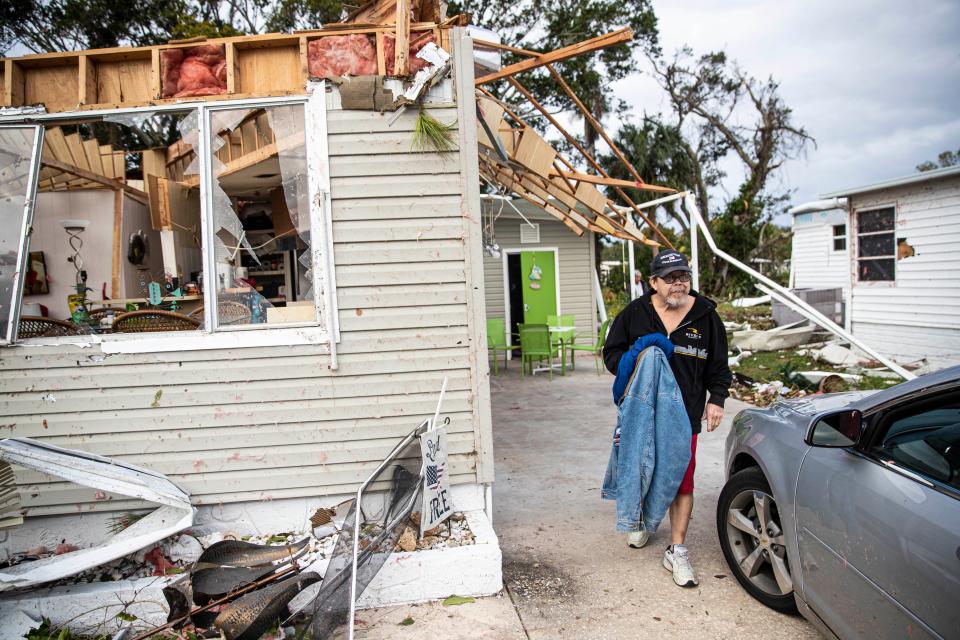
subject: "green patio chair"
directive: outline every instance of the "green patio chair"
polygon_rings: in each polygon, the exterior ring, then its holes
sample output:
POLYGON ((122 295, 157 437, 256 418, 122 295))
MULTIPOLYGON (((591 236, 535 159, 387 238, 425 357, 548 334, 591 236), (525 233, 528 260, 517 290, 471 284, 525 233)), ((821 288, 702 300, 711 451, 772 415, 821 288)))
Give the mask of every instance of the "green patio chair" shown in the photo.
POLYGON ((507 354, 511 351, 513 347, 507 345, 506 339, 505 322, 503 318, 493 318, 486 320, 488 350, 492 356, 494 368, 494 375, 499 375, 498 360, 498 352, 504 352, 504 367, 507 368, 508 359, 507 354))
POLYGON ((598 333, 596 344, 590 345, 582 345, 572 344, 568 347, 572 352, 571 361, 575 363, 575 359, 576 351, 588 351, 593 353, 595 357, 595 363, 598 377, 600 374, 600 361, 602 357, 603 348, 608 327, 610 323, 610 319, 606 319, 602 324, 598 333))
POLYGON ((528 365, 531 375, 535 373, 533 365, 545 359, 548 360, 549 379, 552 380, 553 362, 553 357, 558 356, 560 352, 559 348, 551 343, 548 325, 540 324, 518 324, 518 330, 521 352, 521 376, 525 375, 528 365))

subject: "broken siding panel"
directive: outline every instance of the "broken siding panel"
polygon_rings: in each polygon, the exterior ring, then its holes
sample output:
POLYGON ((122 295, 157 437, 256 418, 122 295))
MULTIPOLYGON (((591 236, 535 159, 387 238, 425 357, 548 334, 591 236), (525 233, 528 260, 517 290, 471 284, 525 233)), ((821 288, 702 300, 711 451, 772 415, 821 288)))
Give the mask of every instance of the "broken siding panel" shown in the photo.
POLYGON ((896 237, 905 239, 913 248, 915 255, 896 261, 896 283, 854 283, 851 310, 854 334, 883 351, 908 358, 919 358, 928 355, 943 362, 960 360, 960 312, 960 284, 955 277, 960 271, 960 253, 957 249, 960 238, 960 177, 952 176, 918 185, 909 185, 851 197, 851 207, 860 211, 896 203, 896 237))
POLYGON ((936 367, 946 367, 960 364, 960 332, 955 329, 940 327, 912 326, 881 324, 865 322, 854 322, 853 327, 854 334, 874 348, 886 354, 909 361, 925 358, 936 367))
MULTIPOLYGON (((444 405, 457 451, 450 459, 453 482, 476 482, 477 398, 468 303, 459 154, 411 153, 412 111, 388 128, 381 114, 338 111, 329 116, 333 208, 332 220, 340 315, 339 372, 330 372, 326 346, 269 347, 168 353, 103 355, 97 346, 12 347, 0 359, 0 412, 3 435, 50 438, 79 448, 161 467, 193 494, 195 504, 342 494, 353 490, 400 436, 433 412, 443 377, 449 377, 444 405)), ((88 490, 38 479, 26 501, 33 515, 134 508, 134 501, 100 500, 88 490)), ((436 112, 443 121, 456 119, 454 110, 436 112)))

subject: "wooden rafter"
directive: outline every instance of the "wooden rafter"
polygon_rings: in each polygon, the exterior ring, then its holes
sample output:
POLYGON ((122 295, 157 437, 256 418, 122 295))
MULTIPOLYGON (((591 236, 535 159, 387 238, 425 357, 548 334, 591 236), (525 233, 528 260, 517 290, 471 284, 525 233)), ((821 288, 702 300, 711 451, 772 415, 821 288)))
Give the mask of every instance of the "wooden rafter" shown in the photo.
POLYGON ((507 66, 492 74, 483 76, 474 80, 477 86, 512 76, 519 73, 540 67, 572 57, 632 40, 633 36, 632 29, 624 28, 619 30, 564 47, 548 53, 540 54, 536 57, 507 66))
MULTIPOLYGON (((593 169, 606 179, 611 177, 596 160, 554 117, 527 89, 514 78, 510 77, 507 81, 522 94, 564 137, 570 144, 576 148, 593 169)), ((621 187, 613 187, 615 191, 628 205, 657 235, 668 248, 674 248, 671 242, 662 232, 657 225, 653 224, 621 187)))
POLYGON ((91 182, 116 190, 121 190, 144 203, 148 202, 147 194, 118 180, 101 175, 51 158, 41 160, 42 165, 56 169, 64 173, 70 174, 91 182))

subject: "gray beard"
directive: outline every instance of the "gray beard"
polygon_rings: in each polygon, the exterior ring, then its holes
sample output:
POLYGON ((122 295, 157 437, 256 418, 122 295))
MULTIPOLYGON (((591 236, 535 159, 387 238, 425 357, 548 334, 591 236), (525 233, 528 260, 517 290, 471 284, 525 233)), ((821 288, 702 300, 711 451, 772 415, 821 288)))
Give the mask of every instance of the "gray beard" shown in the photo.
POLYGON ((664 303, 669 309, 674 310, 678 309, 683 306, 684 302, 684 296, 680 295, 679 298, 674 298, 667 296, 664 297, 664 303))

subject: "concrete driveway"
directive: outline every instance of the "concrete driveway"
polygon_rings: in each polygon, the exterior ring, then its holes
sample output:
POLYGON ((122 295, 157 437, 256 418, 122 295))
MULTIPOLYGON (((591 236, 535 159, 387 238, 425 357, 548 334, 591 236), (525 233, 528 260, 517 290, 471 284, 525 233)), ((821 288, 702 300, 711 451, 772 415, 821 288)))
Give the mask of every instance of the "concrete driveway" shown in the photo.
POLYGON ((723 480, 722 460, 724 440, 733 416, 747 404, 729 400, 724 422, 715 433, 702 435, 699 442, 694 514, 688 536, 692 562, 700 577, 699 588, 679 589, 661 564, 662 554, 669 541, 669 524, 666 520, 646 548, 637 551, 626 546, 626 536, 615 532, 615 503, 599 499, 616 414, 610 396, 611 375, 597 376, 591 358, 580 358, 577 372, 549 380, 544 373, 520 379, 518 362, 511 362, 510 369, 491 379, 496 480, 494 487, 494 527, 499 536, 504 560, 504 580, 528 638, 760 638, 764 640, 818 638, 819 634, 803 618, 779 614, 755 602, 737 583, 723 560, 716 533, 715 506, 723 480))

